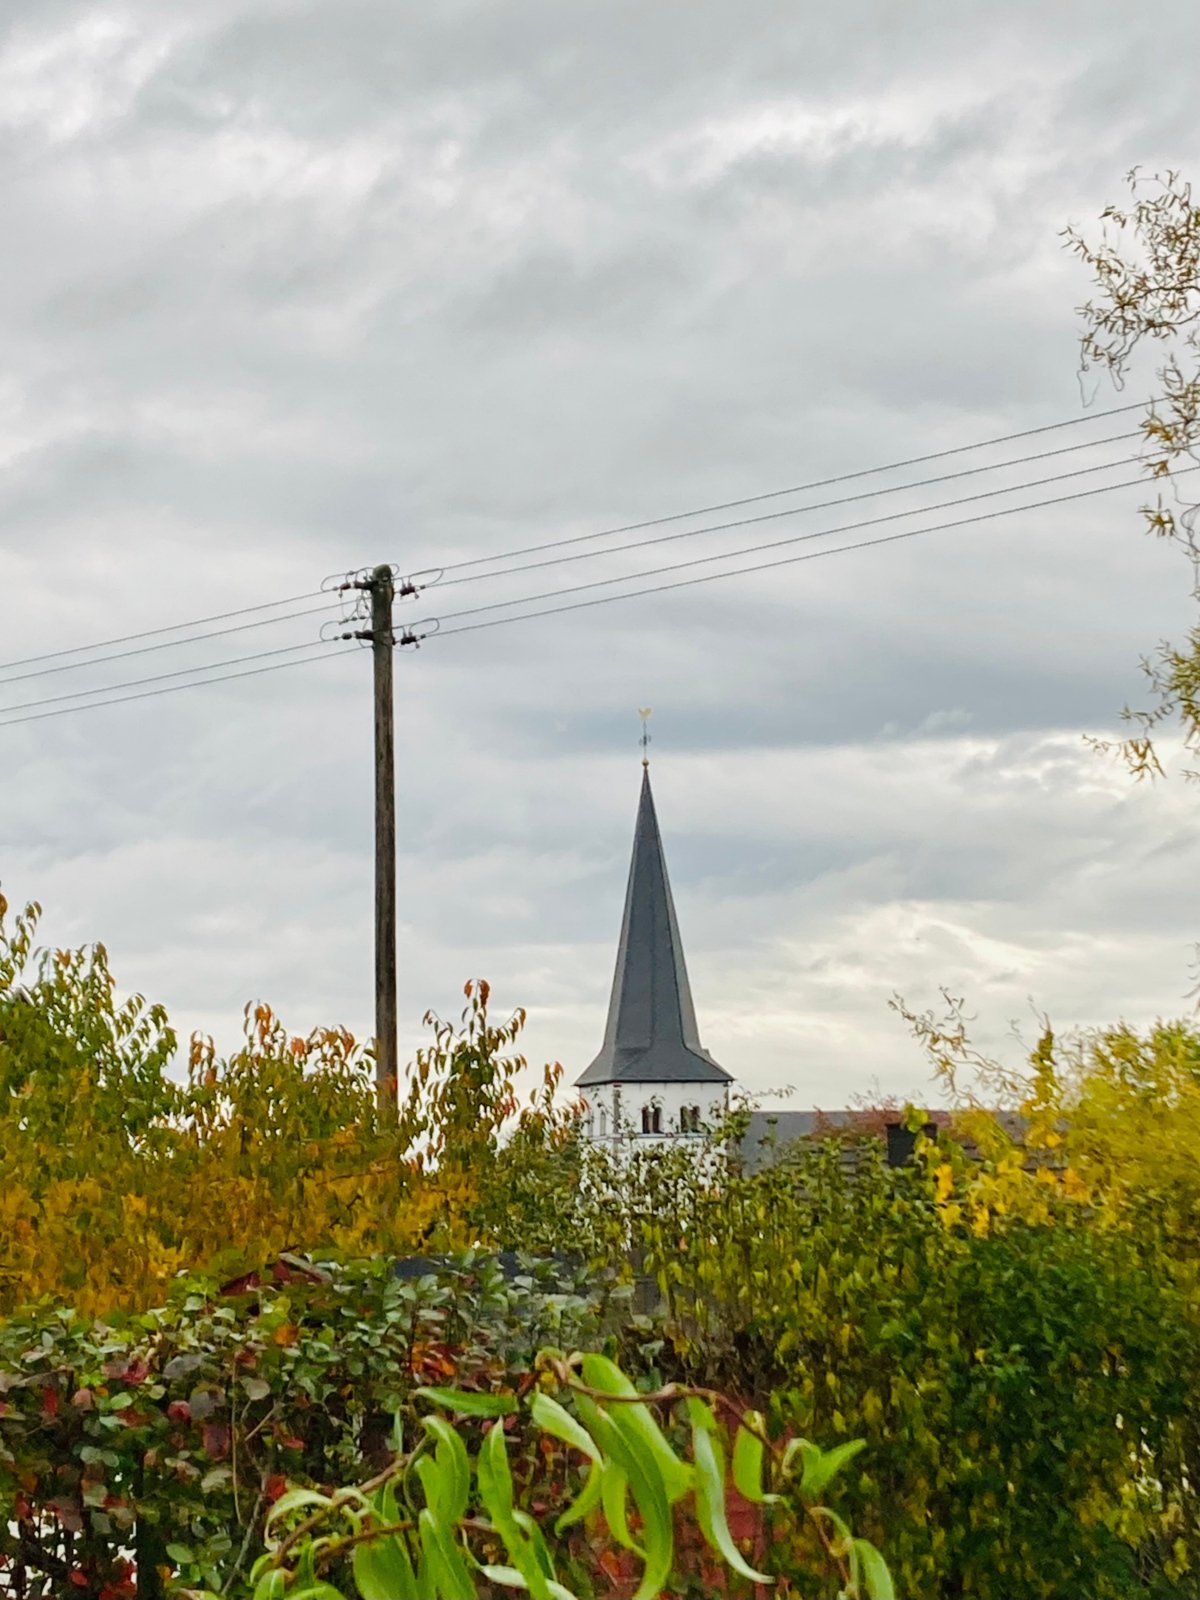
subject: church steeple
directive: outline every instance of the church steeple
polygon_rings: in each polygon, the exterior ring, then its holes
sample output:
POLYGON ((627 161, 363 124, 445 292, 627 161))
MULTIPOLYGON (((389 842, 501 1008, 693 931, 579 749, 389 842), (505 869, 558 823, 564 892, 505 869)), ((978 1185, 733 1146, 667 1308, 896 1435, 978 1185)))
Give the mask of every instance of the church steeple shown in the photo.
POLYGON ((611 1084, 729 1084, 733 1079, 701 1046, 650 783, 648 760, 644 756, 642 781, 620 941, 604 1040, 601 1051, 576 1082, 582 1088, 611 1084))

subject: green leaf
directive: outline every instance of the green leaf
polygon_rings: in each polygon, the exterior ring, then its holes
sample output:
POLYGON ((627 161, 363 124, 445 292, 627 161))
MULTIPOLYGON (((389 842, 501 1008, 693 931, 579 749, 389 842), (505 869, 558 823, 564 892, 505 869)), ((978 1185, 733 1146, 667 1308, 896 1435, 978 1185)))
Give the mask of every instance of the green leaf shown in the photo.
POLYGON ((882 1555, 868 1540, 856 1538, 852 1540, 852 1548, 857 1555, 859 1566, 865 1585, 866 1600, 895 1600, 895 1591, 890 1573, 882 1555))
MULTIPOLYGON (((645 1403, 630 1403, 626 1402, 606 1408, 606 1414, 612 1416, 626 1437, 638 1436, 656 1461, 669 1502, 673 1504, 684 1496, 692 1486, 692 1471, 674 1452, 645 1403)), ((617 1396, 631 1397, 637 1394, 637 1389, 612 1361, 598 1354, 586 1354, 581 1363, 582 1376, 589 1387, 617 1396)))
POLYGON ((774 1503, 778 1496, 764 1492, 762 1485, 765 1448, 761 1435, 765 1429, 765 1421, 760 1412, 747 1412, 745 1420, 751 1427, 740 1426, 735 1437, 732 1464, 732 1474, 735 1487, 744 1499, 757 1504, 774 1503))
POLYGON ((514 1395, 487 1393, 421 1386, 414 1390, 415 1394, 449 1410, 464 1415, 483 1417, 497 1417, 514 1412, 518 1406, 514 1395))
POLYGON ((420 1594, 406 1544, 402 1537, 394 1534, 362 1543, 354 1547, 352 1558, 353 1575, 362 1600, 425 1600, 420 1594))
POLYGON ((332 1504, 331 1499, 315 1491, 302 1488, 296 1488, 287 1491, 276 1501, 267 1517, 268 1528, 286 1514, 300 1508, 329 1508, 332 1504))
POLYGON ((580 1411, 604 1451, 625 1474, 642 1522, 643 1558, 646 1566, 633 1600, 654 1600, 670 1576, 674 1554, 674 1534, 672 1514, 659 1456, 648 1445, 644 1433, 631 1413, 643 1408, 625 1405, 614 1406, 611 1412, 601 1409, 588 1398, 579 1397, 580 1411))
POLYGON ((554 1577, 554 1564, 538 1523, 524 1510, 517 1508, 513 1512, 514 1520, 527 1537, 531 1548, 541 1570, 548 1580, 554 1577))
POLYGON ((440 1524, 451 1525, 458 1520, 448 1518, 446 1514, 447 1487, 442 1470, 436 1462, 428 1456, 423 1456, 415 1461, 415 1470, 421 1484, 427 1506, 440 1524))
POLYGON ((253 1592, 253 1600, 282 1600, 286 1592, 286 1576, 281 1569, 277 1568, 267 1573, 257 1584, 253 1592))
POLYGON ((804 1463, 800 1484, 800 1491, 807 1496, 814 1497, 820 1494, 842 1468, 865 1447, 865 1441, 860 1439, 846 1442, 825 1453, 807 1441, 800 1441, 800 1450, 804 1463))
POLYGON ((459 1434, 444 1418, 433 1416, 422 1419, 424 1428, 436 1442, 436 1460, 444 1487, 445 1502, 438 1518, 451 1526, 457 1525, 466 1512, 470 1493, 470 1461, 464 1444, 459 1434))
POLYGON ((480 1564, 479 1569, 488 1580, 503 1587, 526 1590, 527 1586, 524 1578, 516 1568, 502 1565, 480 1564))
POLYGON ((177 1565, 183 1565, 191 1562, 193 1558, 193 1552, 187 1547, 175 1542, 165 1544, 165 1554, 177 1565))
POLYGON ((721 1445, 718 1437, 701 1423, 693 1422, 693 1452, 696 1468, 696 1497, 697 1517, 704 1539, 732 1570, 754 1583, 770 1584, 774 1580, 750 1567, 739 1552, 728 1527, 725 1502, 725 1479, 721 1445))
POLYGON ((480 1491, 492 1520, 511 1519, 513 1508, 513 1489, 503 1429, 494 1427, 488 1431, 477 1460, 477 1472, 480 1491))
MULTIPOLYGON (((459 1547, 449 1531, 438 1524, 429 1508, 423 1508, 418 1515, 419 1536, 426 1558, 428 1575, 433 1578, 440 1600, 475 1600, 476 1591, 459 1547)), ((421 1595, 420 1600, 431 1600, 426 1589, 421 1595)))
POLYGON ((539 1391, 533 1397, 530 1408, 533 1422, 545 1432, 588 1456, 592 1462, 600 1462, 600 1453, 591 1437, 579 1422, 562 1405, 546 1394, 539 1391))
POLYGON ((605 1461, 601 1469, 600 1484, 600 1496, 606 1522, 612 1535, 618 1544, 645 1559, 645 1554, 642 1548, 633 1538, 628 1528, 626 1506, 628 1479, 622 1468, 615 1461, 605 1461))
POLYGON ((401 1520, 396 1498, 396 1477, 391 1477, 386 1480, 370 1499, 370 1506, 381 1525, 386 1526, 392 1525, 401 1520))
POLYGON ((494 1426, 486 1437, 477 1460, 477 1474, 480 1496, 513 1564, 521 1574, 534 1600, 550 1600, 547 1576, 529 1539, 518 1524, 514 1511, 512 1478, 507 1456, 507 1449, 502 1429, 494 1426))
POLYGON ((555 1534, 561 1534, 565 1529, 589 1515, 601 1503, 603 1466, 594 1461, 590 1467, 584 1486, 577 1497, 561 1514, 555 1522, 554 1528, 555 1534))
POLYGON ((813 1517, 820 1517, 830 1522, 848 1547, 852 1546, 853 1540, 850 1528, 844 1519, 830 1508, 823 1506, 813 1506, 810 1511, 813 1517))

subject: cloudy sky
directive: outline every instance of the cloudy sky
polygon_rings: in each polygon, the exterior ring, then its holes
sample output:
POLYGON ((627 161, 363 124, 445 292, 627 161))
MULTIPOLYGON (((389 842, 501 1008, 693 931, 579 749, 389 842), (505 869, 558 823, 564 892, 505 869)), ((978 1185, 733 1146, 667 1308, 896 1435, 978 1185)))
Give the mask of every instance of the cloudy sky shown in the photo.
MULTIPOLYGON (((326 575, 389 560, 406 573, 471 561, 1079 418, 1064 430, 749 508, 749 514, 878 490, 877 498, 653 546, 638 541, 738 517, 736 511, 568 548, 590 559, 499 577, 506 563, 455 568, 401 614, 442 619, 442 636, 397 659, 401 1049, 413 1048, 424 1008, 453 1012, 464 978, 487 975, 500 1005, 529 1008, 528 1053, 581 1071, 600 1043, 638 789, 638 706, 653 705, 653 776, 705 1044, 751 1090, 794 1085, 798 1104, 838 1105, 866 1091, 927 1094, 925 1066, 886 1003, 896 990, 922 1008, 945 986, 966 997, 983 1043, 1005 1049, 1010 1023, 1044 1009, 1061 1027, 1185 1011, 1197 925, 1197 794, 1180 783, 1139 789, 1083 746, 1140 692, 1137 655, 1188 624, 1185 568, 1140 533, 1134 488, 752 574, 451 636, 454 614, 615 578, 583 599, 671 581, 635 575, 713 555, 692 577, 1125 480, 1134 415, 1094 416, 1150 390, 1080 392, 1075 309, 1088 287, 1057 233, 1119 199, 1132 164, 1200 170, 1194 83, 1200 19, 1192 3, 988 6, 523 0, 399 6, 387 0, 10 0, 0 24, 0 159, 6 208, 0 298, 0 662, 11 662, 318 591, 326 575), (885 516, 893 522, 752 556, 750 547, 885 516), (996 488, 1009 493, 940 513, 927 508, 996 488), (1088 449, 1004 468, 1014 458, 1078 443, 1088 449), (903 487, 969 466, 991 470, 935 486, 903 487), (1084 467, 1087 475, 1023 491, 1018 486, 1084 467)), ((273 673, 106 706, 54 698, 319 640, 321 596, 231 620, 264 626, 100 664, 31 678, 32 665, 0 667, 1 880, 10 899, 40 898, 47 942, 106 941, 121 984, 165 1001, 177 1023, 234 1042, 246 1000, 268 998, 296 1031, 334 1020, 371 1031, 371 663, 357 648, 273 673)))

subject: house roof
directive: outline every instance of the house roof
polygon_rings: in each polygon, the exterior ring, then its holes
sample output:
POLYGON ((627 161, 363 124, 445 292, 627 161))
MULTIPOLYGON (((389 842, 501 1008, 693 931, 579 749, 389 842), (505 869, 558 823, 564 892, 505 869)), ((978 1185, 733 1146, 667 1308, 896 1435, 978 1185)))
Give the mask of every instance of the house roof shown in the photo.
MULTIPOLYGON (((858 1129, 866 1137, 887 1138, 883 1128, 867 1125, 862 1108, 829 1110, 757 1110, 750 1113, 744 1132, 732 1151, 743 1171, 753 1173, 783 1160, 806 1141, 858 1129)), ((989 1114, 1016 1144, 1022 1145, 1026 1127, 1025 1119, 1013 1111, 995 1108, 989 1114)), ((854 1170, 859 1158, 852 1142, 843 1146, 842 1163, 845 1170, 854 1170)), ((977 1158, 980 1152, 972 1140, 959 1134, 957 1141, 969 1158, 977 1158)), ((945 1127, 951 1120, 945 1111, 930 1112, 931 1119, 945 1127)))
POLYGON ((733 1081, 701 1045, 647 768, 644 767, 622 925, 604 1040, 600 1052, 576 1082, 579 1087, 638 1082, 724 1084, 733 1081))
POLYGON ((812 1111, 760 1111, 750 1113, 737 1153, 745 1170, 752 1172, 774 1164, 784 1149, 799 1140, 807 1139, 823 1127, 831 1130, 843 1127, 851 1121, 854 1113, 844 1110, 828 1112, 812 1111))

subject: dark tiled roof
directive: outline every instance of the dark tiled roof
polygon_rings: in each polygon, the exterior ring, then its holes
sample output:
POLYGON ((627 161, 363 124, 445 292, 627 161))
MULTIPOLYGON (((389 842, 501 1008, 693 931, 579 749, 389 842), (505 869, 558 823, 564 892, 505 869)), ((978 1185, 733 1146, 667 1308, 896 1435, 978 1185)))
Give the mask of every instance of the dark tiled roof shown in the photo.
MULTIPOLYGON (((781 1161, 798 1142, 860 1128, 864 1138, 874 1137, 886 1144, 886 1132, 864 1121, 862 1111, 844 1109, 827 1111, 755 1111, 750 1114, 746 1129, 734 1152, 743 1172, 755 1172, 781 1161)), ((989 1114, 1014 1143, 1022 1145, 1026 1127, 1025 1118, 1009 1110, 993 1110, 989 1114)), ((860 1158, 853 1143, 846 1143, 842 1157, 843 1166, 849 1170, 854 1168, 860 1158)), ((969 1159, 979 1159, 980 1152, 972 1140, 955 1135, 969 1159)), ((1047 1164, 1045 1153, 1028 1156, 1026 1165, 1047 1164)), ((934 1112, 933 1116, 944 1126, 950 1121, 945 1112, 934 1112)))
POLYGON ((853 1121, 854 1113, 847 1111, 814 1111, 752 1111, 737 1152, 745 1171, 752 1172, 775 1163, 786 1147, 799 1140, 807 1139, 820 1130, 833 1130, 853 1121))
POLYGON ((603 1046, 595 1059, 576 1081, 580 1087, 627 1082, 731 1083, 732 1078, 701 1046, 648 774, 644 769, 618 954, 603 1046))

